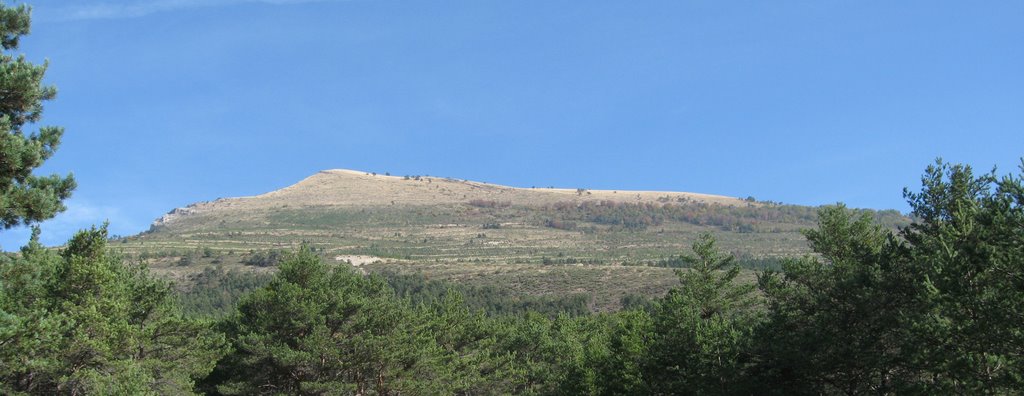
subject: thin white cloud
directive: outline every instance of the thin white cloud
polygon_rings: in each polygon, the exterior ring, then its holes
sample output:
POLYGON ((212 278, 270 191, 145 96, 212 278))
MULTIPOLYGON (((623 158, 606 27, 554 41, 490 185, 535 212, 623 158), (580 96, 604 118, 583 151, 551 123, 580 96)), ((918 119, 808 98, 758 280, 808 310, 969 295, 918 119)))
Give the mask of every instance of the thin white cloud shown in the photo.
MULTIPOLYGON (((117 207, 101 205, 97 205, 87 202, 72 199, 66 202, 67 210, 59 214, 55 217, 40 224, 41 231, 40 240, 45 246, 57 246, 66 243, 77 231, 94 226, 99 226, 106 222, 111 222, 108 230, 111 235, 131 235, 145 230, 147 225, 139 224, 117 207)), ((7 251, 17 250, 27 242, 31 233, 29 229, 24 227, 19 227, 14 229, 2 231, 0 235, 0 249, 7 251)))
POLYGON ((44 6, 37 6, 34 11, 44 20, 53 21, 70 21, 104 19, 114 19, 135 18, 163 12, 190 9, 215 7, 247 3, 256 3, 282 5, 321 2, 348 1, 350 0, 125 0, 121 1, 95 2, 83 1, 71 5, 48 8, 44 6))

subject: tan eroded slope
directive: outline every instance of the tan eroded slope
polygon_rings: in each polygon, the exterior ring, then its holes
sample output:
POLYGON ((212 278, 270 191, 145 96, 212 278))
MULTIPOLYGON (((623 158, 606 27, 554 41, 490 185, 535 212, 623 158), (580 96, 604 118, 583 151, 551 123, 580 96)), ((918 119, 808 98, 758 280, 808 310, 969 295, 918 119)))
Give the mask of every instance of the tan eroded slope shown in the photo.
POLYGON ((608 200, 618 202, 644 203, 651 202, 701 202, 732 206, 750 204, 737 198, 715 195, 681 192, 589 190, 542 188, 521 188, 447 178, 433 177, 408 178, 401 176, 388 176, 350 170, 334 169, 319 172, 291 186, 258 196, 220 199, 212 202, 203 202, 176 209, 155 222, 154 226, 171 226, 185 216, 215 212, 222 214, 236 213, 241 216, 273 208, 305 208, 397 206, 463 204, 474 200, 504 202, 525 206, 538 206, 570 201, 608 200))

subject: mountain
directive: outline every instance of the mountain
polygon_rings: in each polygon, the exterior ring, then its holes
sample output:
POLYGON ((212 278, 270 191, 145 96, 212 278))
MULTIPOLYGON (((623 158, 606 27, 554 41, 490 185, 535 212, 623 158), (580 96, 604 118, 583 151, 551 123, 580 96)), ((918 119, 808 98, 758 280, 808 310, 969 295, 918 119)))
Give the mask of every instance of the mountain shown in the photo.
MULTIPOLYGON (((737 255, 742 264, 753 268, 810 252, 799 230, 815 226, 816 208, 697 193, 539 188, 521 188, 432 176, 393 176, 348 170, 324 170, 286 188, 253 197, 226 198, 177 208, 155 221, 148 232, 121 240, 121 249, 151 260, 151 266, 184 280, 205 263, 258 263, 259 252, 293 248, 306 241, 329 258, 349 262, 372 271, 418 272, 440 279, 502 285, 532 294, 618 290, 607 299, 632 293, 658 294, 676 282, 671 270, 661 267, 679 264, 673 257, 686 252, 697 236, 708 231, 717 237, 722 248, 737 255)), ((896 211, 872 212, 880 222, 894 226, 906 220, 896 211)))

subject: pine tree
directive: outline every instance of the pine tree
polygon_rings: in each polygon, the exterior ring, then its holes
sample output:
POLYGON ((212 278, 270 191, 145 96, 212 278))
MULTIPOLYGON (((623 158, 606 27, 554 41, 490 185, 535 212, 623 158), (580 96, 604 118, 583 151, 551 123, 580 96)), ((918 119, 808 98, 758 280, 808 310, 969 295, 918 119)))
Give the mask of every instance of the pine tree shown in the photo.
POLYGON ((975 177, 970 166, 949 164, 939 161, 927 169, 922 179, 923 188, 920 193, 905 192, 914 214, 920 220, 902 232, 909 246, 908 257, 918 280, 914 289, 919 304, 908 321, 914 336, 907 341, 908 359, 927 373, 912 391, 936 394, 1017 394, 1024 390, 1024 181, 1020 175, 997 178, 994 172, 975 177))
POLYGON ((677 271, 681 286, 672 290, 659 303, 653 316, 653 336, 646 373, 653 394, 731 394, 740 393, 738 378, 742 375, 749 336, 756 318, 751 308, 754 285, 735 282, 739 272, 732 255, 725 255, 716 249, 714 237, 705 233, 692 245, 696 256, 683 256, 690 269, 677 271))
POLYGON ((897 235, 874 224, 866 215, 858 216, 841 206, 822 209, 818 229, 805 233, 818 256, 787 262, 782 275, 767 273, 759 281, 768 302, 768 319, 755 336, 758 354, 754 380, 779 394, 1019 394, 1024 388, 1024 285, 1024 184, 1020 175, 997 178, 994 172, 975 177, 970 167, 939 162, 925 170, 920 193, 905 191, 915 222, 897 235))
POLYGON ((123 258, 109 252, 106 247, 106 228, 78 232, 61 254, 45 249, 34 239, 22 252, 22 257, 0 261, 0 345, 0 394, 188 394, 192 392, 194 381, 207 375, 225 352, 226 340, 205 322, 184 318, 176 308, 168 285, 151 277, 143 266, 125 264, 123 258))
POLYGON ((236 315, 227 326, 236 351, 223 360, 209 382, 222 394, 449 394, 459 385, 449 381, 435 337, 427 331, 428 325, 420 313, 396 298, 385 282, 377 277, 364 277, 347 267, 328 268, 307 246, 283 262, 278 273, 270 283, 246 296, 238 305, 236 315))
POLYGON ((626 310, 608 316, 607 352, 596 364, 600 372, 597 379, 598 383, 599 393, 605 395, 638 395, 651 393, 644 379, 644 360, 649 353, 651 334, 651 318, 648 312, 643 310, 626 310))
POLYGON ((438 375, 435 380, 448 382, 451 386, 450 393, 464 395, 494 395, 507 394, 519 381, 519 373, 513 365, 511 354, 499 349, 496 333, 497 323, 484 315, 481 311, 473 312, 468 308, 462 295, 452 289, 448 289, 443 299, 423 308, 428 324, 425 330, 434 336, 434 340, 440 349, 440 358, 436 363, 438 375))
POLYGON ((902 250, 890 231, 873 224, 870 215, 863 213, 859 215, 842 205, 824 207, 819 210, 819 228, 804 232, 813 251, 819 255, 785 262, 783 274, 768 272, 760 275, 759 284, 768 302, 768 320, 761 325, 755 338, 760 359, 755 370, 756 380, 777 394, 852 394, 893 392, 899 380, 911 377, 899 348, 906 337, 901 314, 911 309, 908 288, 911 280, 900 254, 902 250))
POLYGON ((30 32, 30 9, 24 5, 12 8, 0 3, 0 43, 4 52, 0 56, 0 226, 5 229, 24 224, 30 224, 51 218, 65 209, 62 201, 68 198, 76 185, 72 176, 36 176, 31 173, 53 155, 59 144, 63 132, 63 128, 48 126, 39 128, 36 132, 26 133, 25 129, 40 121, 43 108, 42 103, 55 97, 56 87, 42 84, 47 64, 34 65, 22 55, 15 56, 9 53, 18 49, 20 38, 30 32))

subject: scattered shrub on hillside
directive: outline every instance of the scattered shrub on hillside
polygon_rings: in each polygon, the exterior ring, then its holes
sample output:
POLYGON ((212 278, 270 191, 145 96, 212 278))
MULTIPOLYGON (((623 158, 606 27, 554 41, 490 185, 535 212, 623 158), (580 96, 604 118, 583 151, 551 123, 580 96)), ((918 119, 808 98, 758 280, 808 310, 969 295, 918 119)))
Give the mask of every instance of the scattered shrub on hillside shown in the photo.
POLYGON ((269 251, 257 251, 250 253, 250 255, 242 261, 242 264, 260 267, 268 267, 275 266, 286 256, 283 252, 276 250, 269 251))
POLYGON ((509 207, 512 205, 511 201, 499 201, 491 200, 473 199, 468 202, 468 204, 475 207, 486 208, 504 208, 509 207))
POLYGON ((604 263, 601 259, 595 258, 586 258, 564 257, 560 257, 552 258, 544 256, 541 260, 541 263, 545 265, 573 265, 580 264, 599 265, 604 263))
POLYGON ((219 267, 208 268, 192 278, 193 286, 187 290, 177 293, 177 299, 180 304, 182 311, 189 315, 205 317, 221 317, 232 311, 235 304, 241 296, 268 283, 272 275, 242 270, 235 270, 227 271, 219 267))
POLYGON ((558 229, 563 230, 574 230, 577 226, 576 222, 551 219, 547 219, 544 223, 546 227, 558 229))
MULTIPOLYGON (((550 218, 561 221, 576 221, 607 225, 629 230, 642 230, 652 226, 658 226, 667 221, 677 221, 702 226, 713 226, 726 231, 745 233, 768 231, 773 229, 761 229, 768 224, 811 224, 817 221, 818 208, 805 206, 787 205, 770 202, 761 202, 762 205, 733 206, 683 200, 678 203, 670 203, 666 201, 658 203, 635 203, 601 200, 581 202, 566 201, 554 203, 543 208, 550 218)), ((909 224, 908 219, 895 210, 874 211, 870 210, 856 210, 870 215, 881 225, 892 228, 909 224)))

